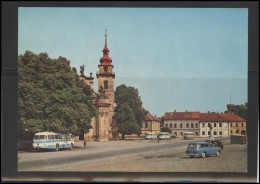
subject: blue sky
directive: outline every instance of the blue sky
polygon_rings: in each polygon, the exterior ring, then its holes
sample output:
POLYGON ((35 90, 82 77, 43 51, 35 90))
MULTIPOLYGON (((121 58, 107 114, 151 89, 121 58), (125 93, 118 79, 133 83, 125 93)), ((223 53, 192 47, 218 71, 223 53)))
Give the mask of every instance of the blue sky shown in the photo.
MULTIPOLYGON (((27 49, 36 53, 47 52, 50 58, 56 58, 60 56, 66 57, 70 62, 72 67, 76 67, 79 72, 79 65, 86 64, 85 74, 98 71, 99 60, 102 56, 102 50, 104 46, 104 37, 105 29, 108 29, 108 47, 110 51, 110 56, 113 60, 114 70, 116 74, 115 87, 124 84, 138 88, 144 107, 154 115, 161 116, 166 112, 175 110, 180 111, 198 111, 202 112, 213 111, 224 112, 229 101, 231 92, 231 103, 240 104, 247 102, 247 78, 248 56, 248 22, 247 9, 243 8, 234 9, 230 8, 114 8, 19 8, 18 29, 18 53, 23 54, 27 49)), ((96 77, 93 84, 97 84, 96 77)), ((95 91, 98 86, 94 85, 95 91)))

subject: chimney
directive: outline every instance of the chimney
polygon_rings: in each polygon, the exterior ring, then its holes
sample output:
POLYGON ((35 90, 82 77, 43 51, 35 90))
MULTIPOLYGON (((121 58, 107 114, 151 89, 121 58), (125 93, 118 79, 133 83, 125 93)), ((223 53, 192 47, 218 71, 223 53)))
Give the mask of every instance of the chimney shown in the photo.
POLYGON ((186 112, 188 112, 187 109, 186 112))
POLYGON ((210 111, 207 112, 210 113, 210 111))
POLYGON ((173 111, 176 112, 176 110, 173 111))

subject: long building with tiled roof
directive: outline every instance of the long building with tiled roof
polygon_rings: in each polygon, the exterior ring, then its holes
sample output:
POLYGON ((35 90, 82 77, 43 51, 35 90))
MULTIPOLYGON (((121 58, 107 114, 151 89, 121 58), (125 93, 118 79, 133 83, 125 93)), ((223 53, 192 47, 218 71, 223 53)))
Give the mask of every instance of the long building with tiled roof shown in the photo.
MULTIPOLYGON (((225 113, 220 113, 210 112, 206 113, 194 112, 179 112, 173 111, 175 112, 166 112, 163 117, 163 125, 171 129, 173 134, 178 137, 182 137, 185 132, 193 132, 195 136, 202 137, 207 137, 211 136, 216 137, 230 137, 231 134, 239 134, 246 135, 246 120, 236 115, 229 111, 225 113)), ((231 105, 229 103, 228 107, 231 105)))

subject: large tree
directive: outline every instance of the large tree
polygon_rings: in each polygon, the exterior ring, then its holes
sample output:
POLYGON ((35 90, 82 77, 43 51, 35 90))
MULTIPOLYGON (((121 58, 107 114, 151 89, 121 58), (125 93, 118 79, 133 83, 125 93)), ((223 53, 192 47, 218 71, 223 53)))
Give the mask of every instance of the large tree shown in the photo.
POLYGON ((62 57, 55 59, 49 58, 47 53, 35 54, 27 50, 23 55, 19 55, 18 60, 18 74, 19 78, 18 87, 18 113, 19 117, 18 124, 18 133, 19 137, 30 137, 36 132, 49 130, 64 133, 69 132, 78 135, 87 131, 91 128, 90 124, 92 117, 96 116, 97 112, 94 106, 92 105, 93 93, 92 89, 81 81, 78 76, 76 68, 70 68, 70 63, 66 58, 62 57))
POLYGON ((245 104, 237 105, 234 106, 232 110, 234 114, 235 114, 246 120, 247 120, 248 103, 246 102, 245 104))
POLYGON ((136 134, 140 135, 141 133, 142 123, 144 122, 146 114, 148 113, 142 106, 142 102, 137 89, 133 87, 128 87, 124 84, 117 87, 115 93, 115 101, 116 105, 115 112, 115 120, 118 131, 122 134, 122 138, 123 140, 125 135, 136 134))

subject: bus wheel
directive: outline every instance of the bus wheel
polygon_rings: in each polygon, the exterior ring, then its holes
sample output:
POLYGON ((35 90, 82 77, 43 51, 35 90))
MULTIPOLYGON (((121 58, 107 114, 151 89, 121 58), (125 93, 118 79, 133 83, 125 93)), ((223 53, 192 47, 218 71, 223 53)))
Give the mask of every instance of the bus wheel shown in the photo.
POLYGON ((59 149, 59 144, 56 144, 55 152, 56 151, 60 150, 59 149))

